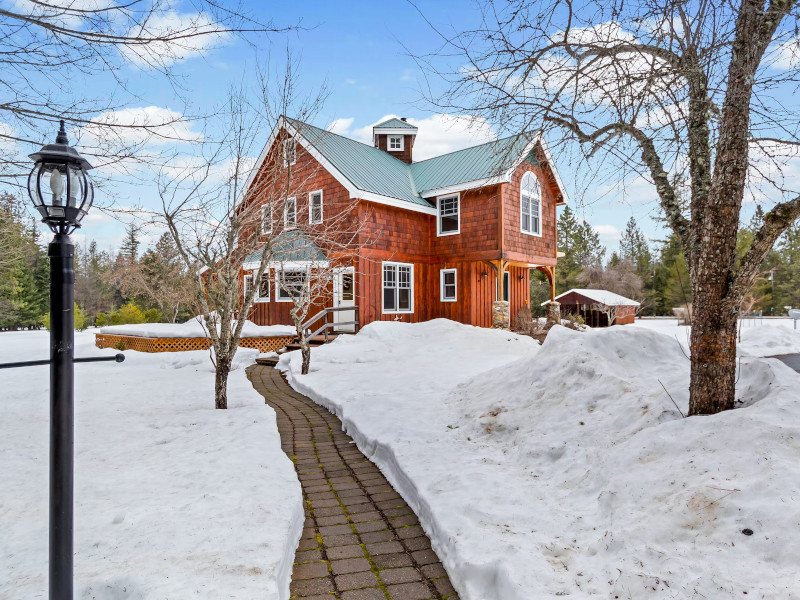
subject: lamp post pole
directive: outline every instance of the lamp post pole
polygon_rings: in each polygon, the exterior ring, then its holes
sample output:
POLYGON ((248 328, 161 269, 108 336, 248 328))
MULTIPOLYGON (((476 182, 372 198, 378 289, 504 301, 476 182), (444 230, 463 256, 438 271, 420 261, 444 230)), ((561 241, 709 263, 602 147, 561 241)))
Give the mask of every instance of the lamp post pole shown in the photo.
POLYGON ((49 581, 49 596, 51 600, 73 600, 73 551, 74 429, 74 266, 74 247, 67 233, 56 233, 48 251, 50 263, 50 431, 49 581))
POLYGON ((55 142, 30 155, 35 162, 28 179, 28 191, 35 208, 55 235, 49 246, 50 276, 50 386, 49 541, 49 600, 73 600, 73 526, 74 396, 74 247, 69 236, 81 223, 93 203, 93 188, 85 172, 93 167, 68 142, 63 120, 55 142))

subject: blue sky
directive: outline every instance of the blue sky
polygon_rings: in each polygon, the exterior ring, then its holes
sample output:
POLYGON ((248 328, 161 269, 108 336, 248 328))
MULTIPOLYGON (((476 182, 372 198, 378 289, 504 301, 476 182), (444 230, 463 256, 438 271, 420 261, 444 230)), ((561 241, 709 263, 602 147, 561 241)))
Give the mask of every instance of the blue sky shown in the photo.
MULTIPOLYGON (((207 112, 225 101, 228 86, 251 79, 256 61, 264 61, 271 53, 273 63, 279 63, 287 43, 301 60, 301 88, 314 91, 324 80, 332 92, 315 124, 325 128, 335 122, 337 132, 364 140, 370 126, 388 114, 412 118, 421 129, 414 156, 422 158, 484 141, 491 131, 467 131, 460 122, 438 117, 421 97, 422 73, 403 47, 420 54, 434 50, 440 42, 413 6, 403 0, 330 2, 312 0, 301 2, 279 2, 251 0, 245 3, 253 14, 280 24, 300 22, 306 29, 261 40, 257 51, 240 40, 232 40, 181 61, 177 68, 192 104, 188 111, 207 112)), ((618 247, 618 235, 632 214, 652 240, 665 237, 653 217, 659 213, 651 186, 642 180, 628 185, 624 194, 607 183, 586 185, 587 172, 575 172, 556 155, 556 165, 571 197, 573 209, 596 228, 610 252, 618 247)), ((139 97, 128 100, 129 108, 155 107, 181 112, 187 109, 169 83, 133 63, 125 68, 124 74, 139 97)), ((477 24, 478 11, 472 2, 420 0, 418 7, 436 27, 458 31, 477 24)), ((94 211, 76 237, 80 243, 94 238, 102 249, 117 249, 125 225, 101 211, 94 211)), ((153 187, 121 177, 115 184, 118 206, 156 207, 153 187)), ((111 78, 96 78, 85 83, 102 95, 116 92, 111 78)), ((265 142, 273 124, 264 122, 261 134, 265 142)), ((100 192, 98 203, 109 202, 100 192)), ((152 229, 148 241, 159 233, 152 229)))

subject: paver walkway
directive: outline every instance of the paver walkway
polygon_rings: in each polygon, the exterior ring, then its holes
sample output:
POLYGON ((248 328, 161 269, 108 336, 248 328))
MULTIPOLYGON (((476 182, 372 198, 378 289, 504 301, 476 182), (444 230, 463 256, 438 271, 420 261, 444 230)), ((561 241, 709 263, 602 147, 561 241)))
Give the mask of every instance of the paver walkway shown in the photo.
POLYGON ((271 367, 256 365, 246 370, 255 388, 275 410, 283 449, 294 462, 302 487, 306 511, 306 521, 296 555, 291 584, 291 598, 310 600, 458 600, 449 578, 413 512, 389 484, 377 467, 360 452, 351 438, 344 433, 339 419, 287 385, 278 371, 271 367))

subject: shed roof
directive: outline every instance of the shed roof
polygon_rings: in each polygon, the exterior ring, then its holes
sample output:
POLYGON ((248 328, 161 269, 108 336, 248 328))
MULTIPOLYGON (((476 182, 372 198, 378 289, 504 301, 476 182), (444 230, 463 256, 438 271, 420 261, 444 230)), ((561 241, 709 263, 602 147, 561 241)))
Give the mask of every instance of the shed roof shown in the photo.
MULTIPOLYGON (((284 231, 277 235, 272 242, 272 251, 271 262, 319 262, 326 261, 327 257, 321 248, 300 229, 284 231)), ((265 246, 250 254, 245 260, 244 263, 260 263, 265 246)))
POLYGON ((373 129, 380 129, 384 128, 389 129, 410 129, 417 130, 417 127, 401 119, 397 118, 390 118, 374 126, 373 125, 373 129))
POLYGON ((563 293, 556 297, 555 300, 559 299, 573 293, 584 297, 594 302, 610 306, 640 306, 640 303, 636 301, 606 290, 594 289, 580 289, 576 288, 563 293))

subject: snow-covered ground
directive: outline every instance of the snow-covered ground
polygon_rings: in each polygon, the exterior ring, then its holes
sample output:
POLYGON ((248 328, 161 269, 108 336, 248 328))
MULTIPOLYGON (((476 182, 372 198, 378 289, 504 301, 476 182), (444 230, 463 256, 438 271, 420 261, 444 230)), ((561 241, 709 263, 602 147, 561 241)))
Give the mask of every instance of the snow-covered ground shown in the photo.
MULTIPOLYGON (((75 597, 81 599, 125 600, 180 598, 226 598, 286 600, 295 548, 303 523, 302 493, 291 462, 281 450, 274 414, 246 378, 243 366, 251 363, 257 351, 241 349, 237 354, 237 366, 229 381, 229 410, 220 412, 213 408, 213 373, 207 352, 145 354, 129 351, 124 362, 76 364, 75 597)), ((0 370, 0 478, 0 599, 47 598, 49 409, 47 366, 0 370)), ((0 333, 0 362, 48 358, 47 331, 0 333)), ((116 353, 112 350, 96 350, 92 332, 76 333, 76 357, 116 353)))
MULTIPOLYGON (((772 356, 786 354, 800 353, 800 330, 793 329, 793 319, 786 318, 742 319, 739 325, 741 341, 738 345, 738 353, 742 356, 772 356)), ((678 340, 684 348, 689 348, 689 327, 679 325, 678 319, 665 319, 661 318, 649 319, 636 319, 634 324, 624 326, 642 327, 663 333, 678 340)))
MULTIPOLYGON (((134 336, 139 337, 186 338, 208 337, 207 326, 201 317, 195 317, 181 324, 161 323, 150 323, 104 326, 98 332, 105 334, 134 336)), ((266 337, 293 335, 297 332, 293 326, 283 325, 260 326, 248 320, 243 325, 241 337, 266 337)), ((233 322, 232 327, 237 323, 233 322)))
MULTIPOLYGON (((281 358, 294 387, 337 413, 362 450, 375 461, 418 514, 463 600, 525 600, 560 596, 617 598, 800 598, 796 569, 800 556, 800 428, 799 375, 775 359, 743 356, 738 383, 739 409, 714 416, 683 418, 688 406, 688 359, 673 335, 631 326, 581 332, 555 327, 542 347, 512 334, 439 320, 421 324, 375 323, 312 352, 311 373, 299 376, 299 357, 289 353, 281 358)), ((799 343, 800 336, 787 329, 786 343, 799 343)))

